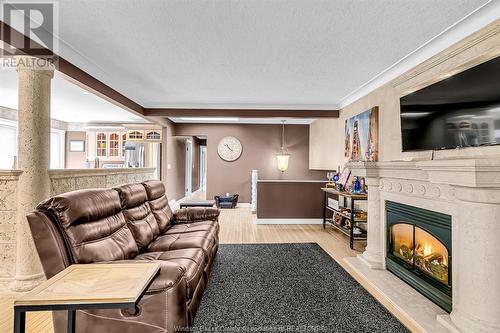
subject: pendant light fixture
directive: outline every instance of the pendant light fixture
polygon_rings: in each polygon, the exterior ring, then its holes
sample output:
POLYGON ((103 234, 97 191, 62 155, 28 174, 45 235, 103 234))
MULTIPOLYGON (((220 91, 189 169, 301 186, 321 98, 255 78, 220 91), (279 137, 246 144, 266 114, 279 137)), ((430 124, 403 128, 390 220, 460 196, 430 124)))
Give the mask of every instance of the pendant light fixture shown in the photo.
POLYGON ((281 147, 280 152, 276 155, 277 159, 278 167, 278 169, 282 172, 286 171, 288 168, 290 153, 287 152, 285 141, 285 120, 282 120, 282 128, 281 147))

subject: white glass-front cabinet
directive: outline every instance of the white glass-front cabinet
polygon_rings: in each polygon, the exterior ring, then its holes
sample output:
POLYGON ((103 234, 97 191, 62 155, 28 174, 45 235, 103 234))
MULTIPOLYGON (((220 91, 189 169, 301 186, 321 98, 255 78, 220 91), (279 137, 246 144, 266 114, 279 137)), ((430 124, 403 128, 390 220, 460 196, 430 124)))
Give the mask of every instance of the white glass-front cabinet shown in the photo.
POLYGON ((97 156, 102 161, 120 161, 124 159, 125 155, 125 146, 126 142, 160 142, 162 138, 161 130, 155 129, 142 130, 136 129, 132 129, 125 131, 92 131, 87 132, 87 141, 88 153, 87 158, 92 159, 97 156))
POLYGON ((161 131, 159 130, 142 130, 132 129, 134 130, 129 130, 127 133, 127 140, 132 141, 160 141, 161 139, 161 131))
POLYGON ((127 134, 126 132, 121 134, 122 138, 121 148, 122 152, 121 151, 123 157, 124 155, 125 157, 125 146, 127 138, 127 134))
POLYGON ((99 157, 107 157, 107 152, 108 144, 107 137, 108 139, 108 134, 104 132, 97 132, 96 135, 96 156, 99 157))
POLYGON ((161 140, 161 133, 160 131, 152 130, 150 131, 146 131, 146 140, 150 141, 153 140, 158 141, 156 140, 161 140))
POLYGON ((120 157, 121 152, 120 145, 120 134, 118 133, 110 133, 109 136, 109 149, 108 151, 109 157, 120 157))
POLYGON ((144 140, 144 131, 140 130, 130 130, 128 131, 127 140, 141 141, 144 140))
POLYGON ((125 152, 126 133, 120 132, 108 132, 100 131, 96 133, 95 137, 96 139, 96 148, 95 153, 97 157, 107 159, 123 159, 125 152))

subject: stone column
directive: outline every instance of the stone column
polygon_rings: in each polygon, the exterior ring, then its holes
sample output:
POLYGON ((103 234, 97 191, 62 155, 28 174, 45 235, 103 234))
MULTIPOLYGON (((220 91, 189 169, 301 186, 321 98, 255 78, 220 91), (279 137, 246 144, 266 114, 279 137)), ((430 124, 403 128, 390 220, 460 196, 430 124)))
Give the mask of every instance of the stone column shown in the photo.
POLYGON ((18 90, 19 94, 18 115, 18 167, 22 172, 19 178, 17 192, 16 260, 16 271, 13 289, 18 291, 29 290, 38 284, 44 277, 26 217, 27 213, 33 210, 38 203, 50 195, 50 182, 48 174, 50 155, 50 114, 51 80, 54 74, 54 66, 45 60, 28 56, 16 56, 19 81, 18 90))
POLYGON ((457 220, 453 222, 453 297, 453 309, 450 315, 453 324, 462 332, 500 332, 500 258, 498 252, 500 229, 500 189, 456 187, 456 195, 459 200, 457 215, 457 220))
POLYGON ((450 317, 453 331, 482 333, 491 332, 500 332, 500 261, 497 249, 499 244, 500 226, 500 159, 466 159, 464 160, 439 160, 423 162, 418 162, 418 166, 428 172, 428 178, 431 183, 451 184, 456 202, 456 210, 453 214, 452 224, 452 310, 450 317))
POLYGON ((385 252, 383 222, 381 218, 380 185, 380 170, 379 163, 375 162, 350 162, 345 165, 351 170, 353 175, 357 176, 364 177, 368 188, 368 194, 367 211, 368 215, 367 226, 367 245, 365 251, 357 257, 366 265, 373 269, 383 269, 385 265, 385 252))
POLYGON ((365 250, 362 254, 357 256, 367 265, 373 269, 384 269, 384 248, 383 225, 380 212, 381 212, 380 191, 380 182, 379 178, 366 178, 366 184, 368 187, 368 204, 367 211, 368 215, 367 232, 367 245, 365 250))
POLYGON ((257 212, 257 198, 258 194, 257 190, 258 186, 258 170, 252 170, 251 177, 251 212, 254 214, 258 213, 257 212))

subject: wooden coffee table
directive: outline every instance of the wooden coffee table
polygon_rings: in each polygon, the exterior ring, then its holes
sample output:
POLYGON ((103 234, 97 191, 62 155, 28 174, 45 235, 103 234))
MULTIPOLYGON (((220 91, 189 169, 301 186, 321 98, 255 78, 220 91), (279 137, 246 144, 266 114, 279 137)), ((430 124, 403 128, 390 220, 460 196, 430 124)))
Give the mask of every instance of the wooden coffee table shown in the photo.
POLYGON ((160 263, 143 262, 145 263, 103 264, 80 264, 72 265, 43 283, 14 302, 14 333, 25 332, 25 320, 26 312, 34 311, 68 310, 68 332, 75 332, 76 318, 76 310, 93 309, 117 309, 134 308, 146 291, 160 269, 160 263))

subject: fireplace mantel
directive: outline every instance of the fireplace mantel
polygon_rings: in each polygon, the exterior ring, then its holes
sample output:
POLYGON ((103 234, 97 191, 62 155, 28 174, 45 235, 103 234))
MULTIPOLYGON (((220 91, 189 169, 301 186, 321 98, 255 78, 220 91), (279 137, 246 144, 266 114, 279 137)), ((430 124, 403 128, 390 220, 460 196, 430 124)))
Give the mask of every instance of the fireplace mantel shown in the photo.
MULTIPOLYGON (((369 195, 368 206, 368 237, 366 251, 355 259, 347 259, 348 264, 356 271, 356 266, 360 263, 375 271, 371 274, 364 275, 366 279, 370 280, 369 276, 390 274, 385 268, 386 239, 385 201, 389 200, 451 215, 454 261, 453 270, 453 309, 449 317, 438 310, 425 313, 434 317, 433 325, 419 325, 418 321, 424 320, 418 310, 413 313, 411 307, 400 306, 404 315, 421 330, 430 332, 436 329, 437 322, 441 323, 448 331, 463 332, 500 332, 500 266, 498 262, 498 255, 493 249, 499 241, 500 225, 500 159, 487 159, 462 159, 419 161, 352 162, 345 164, 355 175, 365 177, 369 195)), ((395 288, 402 288, 407 284, 391 277, 395 288)), ((397 305, 398 297, 392 298, 387 295, 390 302, 397 305)), ((428 300, 428 309, 436 309, 432 302, 428 300)), ((408 300, 398 300, 404 304, 408 304, 408 300)), ((367 281, 372 284, 376 281, 367 281)))
POLYGON ((426 181, 431 183, 453 185, 465 187, 482 187, 491 188, 500 187, 500 157, 497 159, 462 159, 419 161, 400 161, 368 162, 350 162, 345 165, 356 175, 363 176, 369 178, 392 178, 397 179, 426 181))

